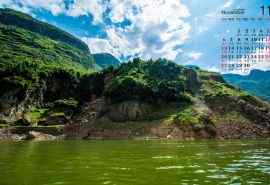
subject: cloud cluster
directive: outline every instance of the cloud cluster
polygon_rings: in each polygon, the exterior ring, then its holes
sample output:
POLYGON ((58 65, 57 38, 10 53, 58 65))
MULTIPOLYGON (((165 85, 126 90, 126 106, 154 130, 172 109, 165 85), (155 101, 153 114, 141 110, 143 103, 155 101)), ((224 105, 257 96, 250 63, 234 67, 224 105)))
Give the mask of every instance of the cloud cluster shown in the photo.
MULTIPOLYGON (((139 56, 146 59, 152 58, 154 59, 162 57, 174 60, 178 53, 181 52, 180 46, 188 39, 191 28, 190 24, 184 21, 185 18, 189 16, 189 12, 186 6, 181 3, 181 1, 169 0, 147 0, 149 1, 141 0, 111 0, 104 3, 98 3, 103 8, 96 8, 96 10, 101 10, 102 13, 98 15, 93 14, 96 20, 101 20, 100 17, 104 16, 112 22, 112 24, 106 26, 105 30, 107 34, 107 38, 103 39, 91 38, 82 38, 88 43, 93 53, 94 52, 108 51, 120 57, 121 56, 127 57, 128 56, 139 56), (128 24, 124 26, 117 26, 124 22, 128 22, 128 24), (105 12, 109 12, 106 15, 105 12)), ((78 9, 78 6, 73 9, 78 9)))
POLYGON ((67 4, 67 8, 65 13, 70 16, 71 16, 75 17, 83 15, 87 15, 91 14, 93 17, 93 23, 96 24, 103 22, 103 14, 104 14, 106 10, 106 6, 104 6, 104 4, 102 0, 74 0, 73 3, 67 4))
POLYGON ((190 52, 179 52, 175 59, 176 64, 177 63, 180 63, 184 65, 194 65, 194 62, 198 61, 203 55, 203 53, 202 52, 192 51, 190 52))
POLYGON ((44 9, 50 11, 53 15, 57 15, 64 12, 65 10, 65 4, 64 0, 23 0, 0 0, 0 7, 7 7, 20 10, 24 12, 30 13, 32 9, 44 9))
POLYGON ((109 12, 108 17, 114 24, 106 29, 108 42, 121 53, 124 55, 128 55, 139 56, 146 59, 152 58, 154 59, 164 57, 173 60, 181 50, 179 47, 188 39, 191 27, 189 23, 185 22, 184 19, 189 16, 189 12, 186 6, 181 3, 181 1, 169 0, 147 0, 149 1, 141 0, 134 1, 130 0, 111 0, 107 5, 110 11, 109 12), (130 25, 123 27, 118 27, 113 25, 124 21, 129 21, 130 25))
POLYGON ((62 14, 75 17, 83 15, 92 15, 94 24, 100 24, 104 25, 105 32, 107 33, 107 37, 102 39, 96 38, 83 38, 89 45, 93 53, 105 51, 115 54, 119 57, 121 55, 125 57, 130 55, 135 56, 139 56, 146 59, 164 57, 173 60, 179 52, 181 52, 180 46, 188 39, 191 27, 189 23, 185 22, 185 18, 189 16, 189 12, 186 6, 179 0, 135 0, 75 0, 71 1, 63 0, 0 0, 0 5, 14 8, 29 12, 33 9, 45 9, 55 15, 62 14), (109 20, 110 24, 104 22, 109 20))

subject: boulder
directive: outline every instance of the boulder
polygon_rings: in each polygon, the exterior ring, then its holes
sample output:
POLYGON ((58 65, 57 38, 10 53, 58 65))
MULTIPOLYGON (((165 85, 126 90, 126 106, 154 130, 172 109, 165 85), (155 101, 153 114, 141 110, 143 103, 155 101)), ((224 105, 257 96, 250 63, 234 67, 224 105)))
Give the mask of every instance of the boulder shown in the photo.
POLYGON ((124 102, 117 104, 112 105, 109 109, 108 116, 112 121, 120 122, 127 121, 136 121, 146 119, 145 117, 151 112, 152 108, 148 104, 135 101, 127 101, 129 102, 124 102))
POLYGON ((58 125, 66 125, 69 121, 69 119, 63 114, 53 114, 49 116, 42 120, 38 122, 38 125, 43 126, 58 125))

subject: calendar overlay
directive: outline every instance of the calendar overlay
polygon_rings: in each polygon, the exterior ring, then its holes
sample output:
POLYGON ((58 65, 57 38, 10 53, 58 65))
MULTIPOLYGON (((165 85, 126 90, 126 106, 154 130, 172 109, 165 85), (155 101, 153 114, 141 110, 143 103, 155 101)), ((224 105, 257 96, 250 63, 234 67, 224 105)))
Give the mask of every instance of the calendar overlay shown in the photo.
MULTIPOLYGON (((221 43, 220 52, 220 71, 223 73, 238 73, 245 74, 249 73, 251 69, 261 66, 270 65, 270 27, 263 27, 257 26, 250 29, 250 26, 245 28, 241 27, 237 30, 236 28, 235 33, 226 36, 222 36, 220 43, 221 43)), ((224 10, 221 11, 221 20, 226 24, 234 23, 241 25, 246 24, 247 25, 254 25, 255 22, 258 25, 269 25, 270 21, 270 6, 262 5, 258 10, 259 16, 248 16, 246 9, 242 9, 224 10)))
POLYGON ((260 65, 260 63, 270 63, 270 29, 257 29, 239 29, 235 35, 230 37, 223 37, 221 41, 220 67, 222 72, 226 73, 231 72, 245 73, 249 73, 251 69, 255 66, 260 65))

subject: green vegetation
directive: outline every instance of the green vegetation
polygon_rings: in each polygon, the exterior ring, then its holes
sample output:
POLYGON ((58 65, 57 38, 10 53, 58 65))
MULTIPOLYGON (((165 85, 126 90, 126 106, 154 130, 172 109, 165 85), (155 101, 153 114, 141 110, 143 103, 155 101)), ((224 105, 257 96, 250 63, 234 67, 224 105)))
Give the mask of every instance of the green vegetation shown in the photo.
POLYGON ((44 108, 34 108, 32 109, 28 112, 25 114, 25 119, 30 123, 36 124, 41 118, 47 115, 48 109, 44 108))
POLYGON ((59 41, 71 46, 79 49, 86 53, 89 52, 88 46, 83 42, 70 34, 52 25, 39 21, 28 15, 21 12, 15 11, 11 9, 0 9, 0 23, 7 25, 23 28, 24 29, 52 39, 52 40, 59 41))
POLYGON ((237 96, 241 94, 242 92, 233 88, 231 88, 227 86, 223 83, 218 82, 211 80, 207 81, 206 80, 203 86, 203 91, 205 96, 212 97, 233 96, 237 96))
POLYGON ((87 47, 83 42, 69 34, 51 25, 36 20, 25 14, 9 9, 0 9, 0 83, 1 87, 0 92, 0 98, 2 102, 6 102, 7 98, 5 95, 9 94, 14 97, 14 104, 20 102, 26 97, 27 93, 31 93, 34 99, 38 97, 41 89, 47 87, 45 91, 45 101, 50 102, 60 99, 67 98, 75 96, 77 92, 74 92, 74 88, 79 85, 79 78, 84 75, 94 72, 96 65, 87 47))
POLYGON ((233 74, 227 74, 223 75, 224 79, 229 83, 246 91, 253 95, 257 96, 269 102, 270 102, 270 90, 269 92, 270 86, 270 72, 268 71, 253 70, 249 75, 244 76, 233 74))
POLYGON ((183 72, 185 68, 165 59, 160 59, 156 61, 143 61, 139 59, 135 59, 131 62, 123 64, 117 69, 113 71, 116 77, 111 80, 105 87, 105 95, 112 98, 117 101, 132 100, 141 100, 146 101, 153 102, 157 100, 161 100, 166 102, 177 101, 189 101, 187 96, 185 94, 186 90, 185 83, 185 78, 183 72))
POLYGON ((97 54, 93 54, 93 57, 95 61, 98 65, 104 69, 105 69, 111 66, 115 68, 119 67, 120 65, 120 61, 112 55, 108 53, 101 53, 97 54))
POLYGON ((16 68, 22 73, 28 74, 28 72, 32 72, 36 74, 39 72, 43 72, 50 71, 56 69, 64 69, 68 71, 72 70, 76 72, 85 73, 93 71, 94 62, 90 54, 77 48, 71 46, 61 42, 59 42, 21 28, 10 26, 2 25, 0 22, 0 62, 1 70, 16 68))
POLYGON ((202 114, 199 113, 195 110, 190 107, 187 108, 181 111, 175 115, 173 119, 174 123, 176 123, 178 125, 194 125, 202 123, 202 114))

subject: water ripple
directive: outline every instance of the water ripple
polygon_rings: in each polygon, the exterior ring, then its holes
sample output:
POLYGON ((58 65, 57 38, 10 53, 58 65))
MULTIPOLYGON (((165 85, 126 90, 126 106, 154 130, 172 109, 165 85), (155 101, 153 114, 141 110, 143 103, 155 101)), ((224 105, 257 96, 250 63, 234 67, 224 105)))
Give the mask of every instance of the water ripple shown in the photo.
POLYGON ((157 167, 156 170, 163 170, 176 169, 182 169, 185 167, 183 166, 164 166, 160 167, 157 167))

